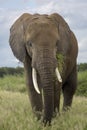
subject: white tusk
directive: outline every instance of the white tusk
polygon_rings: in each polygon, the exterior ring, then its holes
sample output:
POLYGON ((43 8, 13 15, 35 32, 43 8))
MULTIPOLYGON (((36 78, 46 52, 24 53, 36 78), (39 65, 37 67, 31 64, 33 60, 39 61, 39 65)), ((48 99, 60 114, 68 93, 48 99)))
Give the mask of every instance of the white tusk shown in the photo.
POLYGON ((62 79, 58 69, 58 67, 56 67, 55 71, 57 78, 59 82, 62 82, 62 79))
POLYGON ((40 94, 40 93, 37 81, 37 76, 35 68, 32 68, 32 76, 34 87, 37 93, 40 94))

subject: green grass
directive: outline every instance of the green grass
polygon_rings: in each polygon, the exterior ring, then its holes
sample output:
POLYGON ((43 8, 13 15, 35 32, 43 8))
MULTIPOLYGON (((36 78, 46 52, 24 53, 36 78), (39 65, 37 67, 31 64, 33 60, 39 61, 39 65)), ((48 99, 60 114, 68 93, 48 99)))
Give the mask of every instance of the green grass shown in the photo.
POLYGON ((15 76, 10 75, 6 75, 6 76, 3 77, 5 78, 0 78, 0 90, 5 90, 15 92, 19 92, 17 91, 21 92, 25 92, 26 91, 25 80, 24 76, 22 75, 13 75, 15 76))
POLYGON ((86 81, 87 81, 87 71, 82 71, 78 73, 78 77, 79 83, 86 81))
POLYGON ((46 127, 44 128, 42 123, 39 121, 37 121, 32 112, 29 100, 27 94, 19 93, 21 92, 16 92, 0 91, 0 130, 87 130, 87 99, 84 97, 75 97, 73 103, 72 109, 70 111, 63 113, 61 109, 60 113, 60 117, 58 114, 57 117, 52 120, 52 126, 50 127, 46 127))
POLYGON ((78 95, 85 96, 87 97, 87 71, 82 71, 78 73, 78 86, 76 94, 78 95))
MULTIPOLYGON (((52 126, 48 127, 43 127, 43 123, 42 125, 41 121, 37 121, 36 117, 34 116, 32 112, 31 107, 27 93, 26 89, 24 76, 23 75, 18 76, 18 75, 16 76, 5 76, 4 78, 0 78, 0 130, 87 130, 87 98, 83 96, 75 96, 73 102, 71 110, 67 112, 62 112, 62 97, 61 95, 61 100, 60 117, 58 114, 52 121, 52 126)), ((81 72, 78 76, 79 80, 79 87, 83 83, 87 81, 87 73, 85 72, 86 73, 81 72)), ((87 89, 87 84, 86 87, 87 89)))

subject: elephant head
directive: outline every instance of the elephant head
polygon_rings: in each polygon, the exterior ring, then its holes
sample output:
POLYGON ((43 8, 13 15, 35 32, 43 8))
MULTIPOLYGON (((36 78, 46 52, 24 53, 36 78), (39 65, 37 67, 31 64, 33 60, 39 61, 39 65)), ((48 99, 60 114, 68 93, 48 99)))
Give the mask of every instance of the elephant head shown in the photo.
POLYGON ((54 104, 54 93, 55 95, 54 89, 54 85, 55 77, 57 77, 58 81, 58 83, 63 81, 62 80, 61 75, 60 75, 58 67, 58 62, 56 56, 57 52, 64 51, 62 52, 66 53, 66 47, 61 50, 62 48, 62 43, 68 42, 67 41, 67 34, 68 36, 70 31, 68 26, 61 16, 57 15, 59 14, 45 15, 41 15, 37 14, 33 15, 25 13, 14 23, 10 30, 10 45, 14 54, 19 60, 25 64, 26 60, 25 61, 26 57, 27 54, 30 59, 31 57, 32 74, 32 78, 33 84, 37 93, 39 94, 42 92, 40 92, 37 80, 37 73, 39 76, 41 81, 42 89, 43 87, 44 107, 44 121, 48 122, 49 121, 50 123, 53 114, 54 104))

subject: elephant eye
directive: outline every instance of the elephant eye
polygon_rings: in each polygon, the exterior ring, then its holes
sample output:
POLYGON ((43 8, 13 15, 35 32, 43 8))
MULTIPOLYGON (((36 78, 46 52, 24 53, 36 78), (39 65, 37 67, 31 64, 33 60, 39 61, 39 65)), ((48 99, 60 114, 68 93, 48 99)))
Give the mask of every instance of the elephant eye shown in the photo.
POLYGON ((28 44, 31 48, 32 47, 32 43, 29 41, 28 40, 28 44))

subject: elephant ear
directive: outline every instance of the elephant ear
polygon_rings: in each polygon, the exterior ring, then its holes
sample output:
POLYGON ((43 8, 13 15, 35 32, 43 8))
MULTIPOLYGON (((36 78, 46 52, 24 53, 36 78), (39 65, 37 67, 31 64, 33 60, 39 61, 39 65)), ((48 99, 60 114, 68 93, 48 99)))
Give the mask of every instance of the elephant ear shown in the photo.
POLYGON ((69 44, 70 36, 70 32, 71 32, 69 27, 65 20, 58 14, 56 13, 52 14, 50 16, 56 25, 58 29, 59 37, 60 38, 58 44, 58 52, 63 52, 65 54, 66 53, 68 48, 67 47, 68 42, 69 44), (67 45, 64 45, 65 44, 67 45))
POLYGON ((26 42, 25 39, 25 31, 27 26, 26 26, 28 22, 28 21, 31 17, 31 15, 27 13, 25 13, 21 16, 20 16, 12 26, 10 30, 10 35, 9 42, 14 55, 15 57, 16 55, 16 58, 22 62, 24 62, 26 54, 25 43, 26 42))

